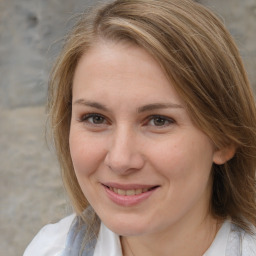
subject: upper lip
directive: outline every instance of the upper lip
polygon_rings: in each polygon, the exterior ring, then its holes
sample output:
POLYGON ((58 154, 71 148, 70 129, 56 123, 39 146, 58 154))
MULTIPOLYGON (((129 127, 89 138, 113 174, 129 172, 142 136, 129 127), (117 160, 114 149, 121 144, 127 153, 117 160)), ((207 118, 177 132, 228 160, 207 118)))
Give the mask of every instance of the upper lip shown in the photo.
POLYGON ((102 185, 113 188, 125 190, 129 190, 142 189, 146 189, 144 188, 148 189, 156 187, 160 186, 159 185, 155 185, 139 184, 124 184, 109 182, 105 182, 107 183, 102 183, 102 185))

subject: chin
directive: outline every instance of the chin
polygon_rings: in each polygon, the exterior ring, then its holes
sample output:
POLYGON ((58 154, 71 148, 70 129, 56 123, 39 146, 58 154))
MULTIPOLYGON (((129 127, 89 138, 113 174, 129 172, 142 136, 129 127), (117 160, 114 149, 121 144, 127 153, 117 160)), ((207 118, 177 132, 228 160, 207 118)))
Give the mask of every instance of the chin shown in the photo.
POLYGON ((114 225, 116 226, 109 226, 108 228, 114 232, 115 233, 121 236, 140 236, 146 233, 147 233, 145 229, 136 227, 131 225, 122 225, 124 226, 118 225, 120 226, 114 225))
POLYGON ((112 217, 112 220, 102 220, 105 225, 106 226, 112 231, 117 234, 121 236, 138 236, 148 233, 149 229, 148 225, 139 221, 133 221, 130 217, 128 221, 127 218, 127 216, 125 220, 112 217))

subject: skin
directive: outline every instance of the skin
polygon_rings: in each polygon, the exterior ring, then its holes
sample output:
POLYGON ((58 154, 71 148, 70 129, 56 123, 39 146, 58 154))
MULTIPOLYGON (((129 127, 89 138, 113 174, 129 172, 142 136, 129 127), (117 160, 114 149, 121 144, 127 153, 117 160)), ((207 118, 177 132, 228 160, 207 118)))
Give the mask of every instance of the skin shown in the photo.
POLYGON ((80 59, 74 77, 73 88, 72 117, 70 131, 70 150, 75 172, 82 190, 85 196, 105 225, 113 231, 121 236, 124 255, 176 255, 183 256, 202 255, 211 244, 219 227, 217 220, 212 217, 209 211, 209 204, 212 184, 211 175, 212 162, 222 163, 225 158, 223 151, 216 149, 209 137, 194 125, 185 107, 184 103, 166 77, 158 63, 143 49, 129 44, 99 41, 80 59), (107 196, 105 184, 110 182, 128 186, 141 185, 158 186, 148 198, 138 204, 127 206, 116 204, 107 196))

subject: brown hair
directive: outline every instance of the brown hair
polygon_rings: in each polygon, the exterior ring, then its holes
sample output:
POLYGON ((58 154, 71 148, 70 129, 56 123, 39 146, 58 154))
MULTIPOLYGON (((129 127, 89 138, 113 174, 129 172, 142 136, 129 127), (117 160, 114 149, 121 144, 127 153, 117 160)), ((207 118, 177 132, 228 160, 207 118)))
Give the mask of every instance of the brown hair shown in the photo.
POLYGON ((223 218, 230 217, 239 226, 246 230, 251 231, 249 223, 256 225, 256 198, 255 177, 256 155, 256 116, 255 103, 249 83, 238 51, 233 40, 219 19, 204 7, 190 0, 117 0, 84 13, 69 35, 61 54, 53 70, 49 86, 49 111, 55 144, 62 171, 64 183, 77 214, 81 215, 88 203, 80 188, 74 172, 69 149, 69 134, 71 114, 72 88, 73 77, 78 61, 98 39, 118 41, 129 41, 143 48, 157 60, 181 97, 186 102, 188 111, 195 124, 210 137, 218 148, 233 146, 237 149, 234 157, 223 165, 214 164, 212 169, 213 181, 211 204, 210 208, 214 216, 223 218))

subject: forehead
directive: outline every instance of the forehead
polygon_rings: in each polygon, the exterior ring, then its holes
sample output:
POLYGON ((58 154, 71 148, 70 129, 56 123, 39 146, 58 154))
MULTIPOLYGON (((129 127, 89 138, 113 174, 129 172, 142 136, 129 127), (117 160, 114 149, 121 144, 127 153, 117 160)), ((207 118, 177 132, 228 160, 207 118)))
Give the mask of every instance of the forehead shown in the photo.
POLYGON ((170 100, 170 97, 174 95, 178 98, 177 94, 172 84, 166 76, 161 67, 155 59, 142 48, 135 45, 111 42, 105 42, 96 43, 90 50, 83 55, 79 62, 75 72, 73 83, 73 93, 74 97, 81 94, 94 95, 105 97, 109 94, 113 95, 116 93, 120 95, 123 94, 129 95, 131 93, 135 96, 147 97, 148 99, 157 100, 159 101, 159 97, 164 101, 170 100))
MULTIPOLYGON (((132 62, 136 62, 140 61, 144 68, 154 65, 158 70, 161 77, 163 74, 159 64, 157 62, 145 49, 134 44, 126 41, 118 42, 106 40, 102 40, 97 42, 83 54, 76 69, 77 71, 82 62, 83 68, 89 68, 93 67, 97 65, 97 68, 105 68, 109 67, 114 68, 118 71, 124 69, 127 71, 133 71, 131 65, 128 65, 132 62)), ((135 65, 132 66, 135 67, 135 65)))

